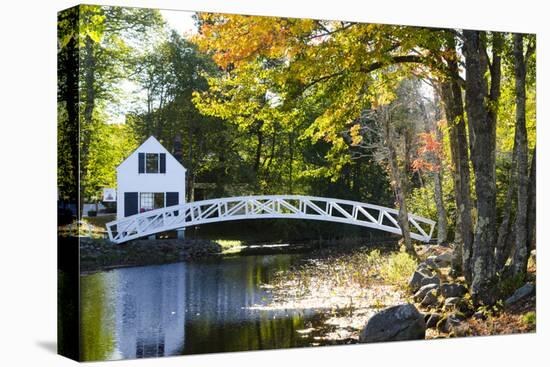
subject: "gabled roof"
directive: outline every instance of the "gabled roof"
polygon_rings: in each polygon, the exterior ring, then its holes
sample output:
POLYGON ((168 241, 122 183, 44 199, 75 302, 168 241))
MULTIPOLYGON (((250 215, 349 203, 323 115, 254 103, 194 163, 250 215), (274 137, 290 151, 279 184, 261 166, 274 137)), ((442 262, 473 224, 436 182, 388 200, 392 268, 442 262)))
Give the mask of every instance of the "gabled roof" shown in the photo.
POLYGON ((147 143, 152 142, 160 148, 160 152, 159 150, 158 153, 165 153, 171 156, 186 172, 186 168, 176 159, 175 158, 154 136, 150 136, 127 157, 116 167, 117 171, 120 166, 121 166, 127 161, 129 157, 136 153, 138 151, 147 143))

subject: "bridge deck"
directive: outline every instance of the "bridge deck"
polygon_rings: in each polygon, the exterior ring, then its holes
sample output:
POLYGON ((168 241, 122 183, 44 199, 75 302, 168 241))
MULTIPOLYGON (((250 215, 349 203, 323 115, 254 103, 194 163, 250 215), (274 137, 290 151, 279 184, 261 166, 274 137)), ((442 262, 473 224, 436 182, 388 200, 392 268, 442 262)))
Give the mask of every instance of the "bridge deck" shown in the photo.
MULTIPOLYGON (((223 198, 192 202, 181 205, 167 207, 138 214, 107 223, 107 229, 111 242, 121 243, 134 239, 166 231, 202 224, 234 220, 269 218, 289 218, 338 222, 367 227, 401 235, 402 232, 397 220, 398 210, 360 202, 328 198, 296 195, 266 195, 223 198)), ((425 242, 430 241, 435 225, 434 221, 409 213, 409 223, 411 238, 425 242)))

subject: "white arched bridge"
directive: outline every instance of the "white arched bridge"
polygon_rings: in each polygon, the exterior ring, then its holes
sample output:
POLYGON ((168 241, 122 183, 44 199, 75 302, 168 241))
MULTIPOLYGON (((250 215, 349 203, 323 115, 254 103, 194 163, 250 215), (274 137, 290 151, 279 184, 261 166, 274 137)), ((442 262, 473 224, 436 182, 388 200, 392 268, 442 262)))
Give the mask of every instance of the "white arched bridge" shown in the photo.
MULTIPOLYGON (((396 234, 402 234, 397 218, 399 212, 395 209, 360 202, 328 198, 296 195, 267 195, 223 198, 192 202, 153 210, 123 218, 106 224, 109 237, 112 242, 120 243, 166 231, 192 226, 210 223, 235 220, 254 219, 285 218, 327 221, 356 225, 381 230, 396 234)), ((434 221, 409 213, 410 238, 429 243, 435 225, 434 221)))

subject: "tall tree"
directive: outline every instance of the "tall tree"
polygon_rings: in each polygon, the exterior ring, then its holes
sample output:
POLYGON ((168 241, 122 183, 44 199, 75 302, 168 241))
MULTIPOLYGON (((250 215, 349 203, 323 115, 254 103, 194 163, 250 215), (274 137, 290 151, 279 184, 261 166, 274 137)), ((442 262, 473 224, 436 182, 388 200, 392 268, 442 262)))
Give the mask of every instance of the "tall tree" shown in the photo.
POLYGON ((67 38, 66 43, 73 37, 80 46, 79 56, 80 60, 79 76, 80 84, 79 97, 81 102, 79 131, 80 139, 79 155, 80 159, 80 207, 88 199, 96 195, 101 188, 90 184, 93 174, 89 172, 90 148, 98 135, 98 131, 105 121, 95 114, 99 112, 97 106, 103 107, 107 101, 117 100, 117 83, 124 79, 128 72, 128 61, 133 50, 129 41, 139 44, 140 40, 148 38, 148 31, 161 25, 162 19, 157 10, 90 5, 81 5, 79 15, 79 29, 67 38))
MULTIPOLYGON (((291 111, 296 120, 305 106, 316 106, 317 115, 309 121, 303 121, 306 127, 301 137, 315 142, 323 140, 332 146, 325 156, 331 164, 330 176, 337 177, 344 173, 351 152, 346 137, 366 109, 389 105, 395 98, 395 91, 401 79, 411 75, 431 76, 439 81, 448 127, 456 207, 454 269, 463 273, 477 301, 488 304, 494 301, 491 285, 496 273, 496 264, 498 213, 504 211, 497 204, 497 174, 496 170, 497 138, 496 132, 501 98, 502 61, 504 34, 498 32, 428 29, 309 20, 212 15, 204 15, 201 30, 195 40, 205 52, 210 52, 220 67, 236 79, 218 80, 223 85, 245 84, 251 90, 267 86, 279 97, 281 117, 291 111), (275 67, 257 77, 260 69, 251 67, 279 59, 275 67), (476 189, 470 192, 472 180, 476 189), (474 169, 471 176, 470 163, 474 169)), ((404 134, 404 150, 401 159, 406 163, 414 145, 410 135, 404 134)))
POLYGON ((433 119, 429 116, 423 96, 417 95, 424 120, 424 146, 422 150, 427 153, 428 165, 428 170, 431 174, 434 184, 434 197, 437 213, 437 240, 438 244, 446 244, 448 239, 447 225, 448 227, 447 215, 443 195, 442 181, 443 175, 443 169, 441 155, 441 147, 443 138, 441 129, 438 125, 442 119, 439 95, 434 87, 433 99, 433 119))
POLYGON ((440 60, 448 65, 447 73, 443 75, 440 84, 440 91, 445 107, 446 117, 448 125, 453 177, 455 190, 455 199, 457 210, 457 214, 455 230, 455 249, 453 259, 453 270, 458 274, 463 274, 468 284, 471 284, 471 263, 473 239, 471 212, 470 175, 469 154, 468 150, 469 144, 467 135, 461 84, 462 80, 459 73, 459 57, 454 32, 446 31, 442 41, 445 50, 440 60))
POLYGON ((515 143, 517 155, 517 174, 518 178, 517 191, 517 211, 515 225, 515 248, 512 265, 513 274, 523 276, 527 270, 528 251, 529 247, 527 229, 528 231, 529 182, 528 149, 526 119, 526 62, 534 49, 531 45, 527 50, 527 55, 524 54, 525 47, 523 34, 517 33, 513 35, 513 47, 516 103, 516 124, 515 143))
POLYGON ((492 32, 491 52, 488 53, 487 36, 486 32, 463 30, 466 73, 466 108, 471 138, 471 158, 475 175, 477 217, 472 252, 472 293, 478 303, 492 304, 495 300, 495 294, 491 284, 495 275, 494 251, 495 252, 497 220, 496 211, 496 168, 495 164, 496 130, 496 123, 500 91, 502 35, 492 32), (491 61, 487 58, 490 53, 494 56, 491 61))

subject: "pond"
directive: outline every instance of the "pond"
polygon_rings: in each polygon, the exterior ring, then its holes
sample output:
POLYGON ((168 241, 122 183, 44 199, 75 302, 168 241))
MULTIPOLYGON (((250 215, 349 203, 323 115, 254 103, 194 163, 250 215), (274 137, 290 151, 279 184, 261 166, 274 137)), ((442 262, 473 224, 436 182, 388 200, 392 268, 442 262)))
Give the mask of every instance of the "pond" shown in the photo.
POLYGON ((272 310, 254 307, 268 304, 271 299, 270 291, 261 286, 271 280, 276 272, 288 269, 299 262, 304 255, 296 254, 279 254, 273 255, 211 258, 164 265, 114 269, 81 276, 81 357, 84 361, 167 356, 176 355, 296 347, 314 345, 312 338, 297 332, 312 326, 316 318, 315 310, 272 310))

